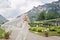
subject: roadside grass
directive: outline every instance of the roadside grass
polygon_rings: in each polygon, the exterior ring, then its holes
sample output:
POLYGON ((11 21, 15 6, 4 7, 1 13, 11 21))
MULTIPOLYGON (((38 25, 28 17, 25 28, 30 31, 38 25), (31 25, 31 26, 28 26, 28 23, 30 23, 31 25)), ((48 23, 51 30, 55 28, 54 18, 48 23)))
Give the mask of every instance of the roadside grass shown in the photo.
MULTIPOLYGON (((29 28, 30 32, 37 34, 41 36, 45 36, 45 32, 43 31, 44 32, 40 31, 36 31, 37 30, 35 26, 35 30, 34 28, 33 30, 34 26, 33 28, 32 26, 30 30, 29 28)), ((49 29, 47 32, 49 37, 50 36, 60 36, 60 33, 56 32, 58 31, 52 31, 54 30, 53 28, 51 32, 49 29)), ((42 28, 38 29, 40 30, 42 28)), ((38 26, 38 28, 39 28, 39 27, 38 26)), ((43 26, 43 28, 44 28, 44 27, 43 26)), ((58 29, 57 28, 57 30, 58 30, 58 29)), ((60 31, 59 30, 59 32, 60 32, 60 31)))
POLYGON ((3 33, 6 31, 0 28, 0 38, 3 38, 3 33))

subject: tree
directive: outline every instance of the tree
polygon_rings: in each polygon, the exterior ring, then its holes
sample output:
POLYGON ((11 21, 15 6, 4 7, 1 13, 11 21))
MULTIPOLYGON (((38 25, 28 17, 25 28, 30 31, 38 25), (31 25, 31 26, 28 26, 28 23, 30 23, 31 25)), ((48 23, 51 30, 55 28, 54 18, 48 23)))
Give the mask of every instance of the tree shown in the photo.
POLYGON ((41 13, 40 12, 37 18, 37 21, 44 20, 45 18, 44 12, 45 13, 43 10, 41 13))
POLYGON ((59 14, 54 12, 48 12, 46 15, 45 19, 47 20, 52 19, 59 18, 59 14))
POLYGON ((41 12, 40 12, 36 20, 38 21, 42 20, 46 20, 53 19, 60 18, 60 16, 57 12, 53 11, 48 11, 48 13, 45 12, 47 11, 43 11, 41 12))

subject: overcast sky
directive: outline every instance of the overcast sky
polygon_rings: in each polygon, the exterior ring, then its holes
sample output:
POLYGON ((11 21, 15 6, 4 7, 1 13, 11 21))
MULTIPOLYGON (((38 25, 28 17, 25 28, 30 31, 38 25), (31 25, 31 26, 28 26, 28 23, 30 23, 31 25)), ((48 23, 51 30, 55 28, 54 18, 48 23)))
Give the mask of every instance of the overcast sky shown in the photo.
POLYGON ((56 0, 0 0, 0 14, 4 16, 5 18, 10 19, 15 18, 15 17, 24 13, 28 11, 34 7, 32 6, 35 6, 42 5, 46 3, 50 3, 54 1, 58 1, 56 0))

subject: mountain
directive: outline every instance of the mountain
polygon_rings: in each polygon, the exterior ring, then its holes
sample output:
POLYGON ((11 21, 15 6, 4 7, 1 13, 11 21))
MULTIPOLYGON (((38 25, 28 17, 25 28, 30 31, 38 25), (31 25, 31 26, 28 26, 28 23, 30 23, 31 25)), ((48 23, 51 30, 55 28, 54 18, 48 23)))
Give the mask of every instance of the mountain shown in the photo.
POLYGON ((58 15, 60 16, 60 0, 56 1, 51 3, 49 3, 42 5, 40 5, 36 7, 33 7, 30 11, 26 12, 26 13, 30 19, 31 20, 36 20, 36 19, 40 12, 45 11, 47 11, 44 13, 53 12, 58 15))
POLYGON ((6 18, 1 15, 0 16, 0 25, 3 24, 8 21, 6 18))

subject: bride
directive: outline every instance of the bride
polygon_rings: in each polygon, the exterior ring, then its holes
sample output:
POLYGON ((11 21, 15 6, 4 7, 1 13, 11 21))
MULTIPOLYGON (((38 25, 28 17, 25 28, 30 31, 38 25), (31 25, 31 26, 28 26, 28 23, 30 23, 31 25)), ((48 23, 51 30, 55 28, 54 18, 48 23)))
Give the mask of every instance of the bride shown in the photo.
POLYGON ((24 15, 23 17, 23 21, 22 25, 23 29, 23 40, 26 40, 26 38, 28 34, 29 30, 28 30, 30 26, 28 25, 29 19, 27 15, 24 15))

